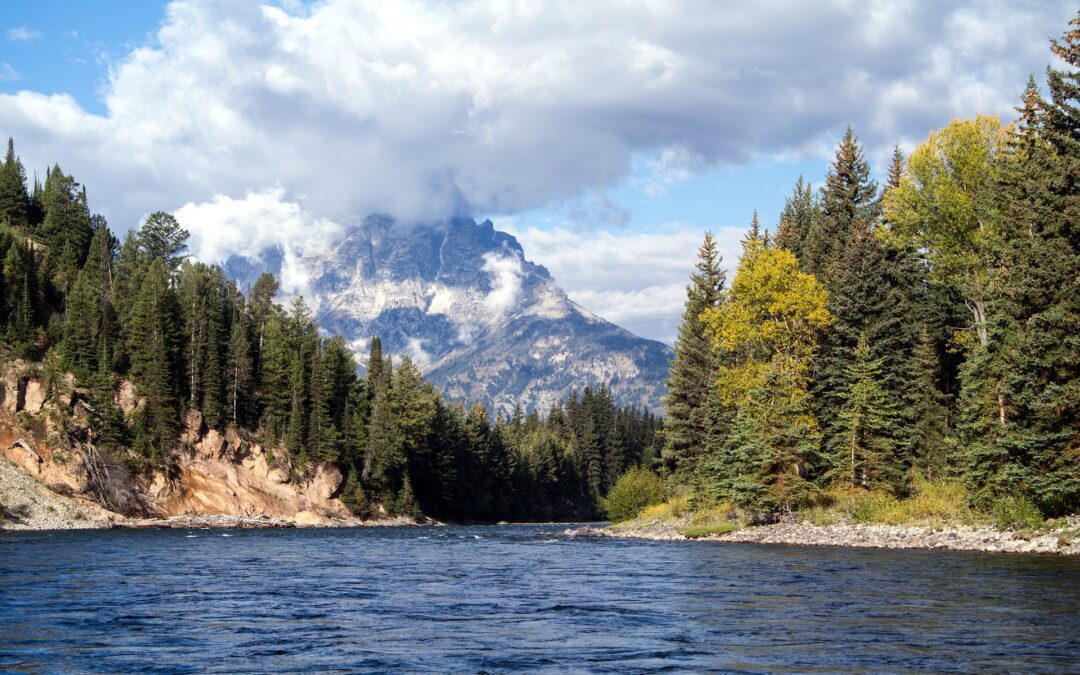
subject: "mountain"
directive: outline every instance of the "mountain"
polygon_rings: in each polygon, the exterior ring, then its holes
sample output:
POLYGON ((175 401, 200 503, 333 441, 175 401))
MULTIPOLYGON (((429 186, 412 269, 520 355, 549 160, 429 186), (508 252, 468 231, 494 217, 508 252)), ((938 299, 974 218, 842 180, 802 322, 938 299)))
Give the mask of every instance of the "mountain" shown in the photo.
MULTIPOLYGON (((385 350, 413 358, 431 380, 452 398, 484 403, 489 410, 510 413, 517 403, 525 409, 546 410, 575 390, 604 383, 620 405, 636 404, 659 412, 671 351, 667 345, 637 336, 593 314, 570 300, 545 267, 529 262, 514 236, 494 229, 492 222, 459 218, 440 223, 405 227, 385 217, 370 217, 326 254, 301 256, 290 264, 289 276, 305 275, 320 326, 346 337, 358 353, 367 350, 369 336, 380 335, 385 350)), ((259 261, 232 256, 225 264, 225 272, 242 283, 268 269, 279 274, 287 259, 278 251, 268 251, 259 261)))

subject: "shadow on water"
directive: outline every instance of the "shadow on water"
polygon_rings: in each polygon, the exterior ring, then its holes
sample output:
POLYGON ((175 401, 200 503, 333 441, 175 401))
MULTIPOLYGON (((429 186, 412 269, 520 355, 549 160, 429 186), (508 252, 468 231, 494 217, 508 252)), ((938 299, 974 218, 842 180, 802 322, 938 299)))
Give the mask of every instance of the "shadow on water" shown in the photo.
POLYGON ((897 670, 1070 670, 1080 663, 1080 560, 1029 556, 565 538, 551 533, 552 526, 375 528, 344 530, 132 531, 0 533, 0 670, 202 672, 326 670, 424 671, 752 669, 897 670))

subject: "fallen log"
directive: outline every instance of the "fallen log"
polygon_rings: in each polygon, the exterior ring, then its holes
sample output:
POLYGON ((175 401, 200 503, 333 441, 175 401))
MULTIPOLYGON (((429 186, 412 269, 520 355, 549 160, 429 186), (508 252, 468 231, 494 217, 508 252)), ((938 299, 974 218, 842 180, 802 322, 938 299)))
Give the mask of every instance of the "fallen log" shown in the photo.
POLYGON ((12 443, 11 448, 20 447, 30 455, 36 462, 41 463, 44 461, 42 457, 22 438, 18 438, 12 443))

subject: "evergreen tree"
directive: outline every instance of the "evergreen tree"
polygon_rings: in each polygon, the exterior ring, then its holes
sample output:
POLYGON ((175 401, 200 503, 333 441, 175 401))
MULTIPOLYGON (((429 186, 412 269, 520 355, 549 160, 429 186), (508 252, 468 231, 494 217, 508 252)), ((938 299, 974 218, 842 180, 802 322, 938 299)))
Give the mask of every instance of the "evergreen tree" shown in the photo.
POLYGON ((29 220, 30 198, 27 191, 25 170, 21 162, 14 152, 13 139, 9 138, 6 156, 0 167, 0 223, 6 223, 13 226, 26 226, 29 220))
POLYGON ((675 344, 665 402, 667 413, 664 458, 671 471, 681 480, 692 474, 703 452, 706 420, 705 401, 715 379, 716 363, 701 315, 708 309, 717 307, 722 302, 726 277, 712 234, 707 232, 698 253, 697 271, 691 275, 682 321, 675 344))
POLYGON ((65 175, 57 164, 48 174, 43 194, 44 219, 37 233, 55 262, 52 272, 57 275, 65 275, 74 278, 74 273, 85 257, 93 232, 85 191, 71 176, 65 175), (62 255, 67 249, 68 255, 62 255))
POLYGON ((914 465, 930 480, 947 476, 952 459, 950 449, 950 438, 947 420, 948 402, 946 396, 939 388, 939 360, 928 332, 924 328, 920 335, 920 340, 913 355, 914 375, 910 388, 911 396, 905 400, 913 424, 907 437, 907 447, 914 465))
POLYGON ((801 265, 805 264, 807 254, 806 249, 807 241, 814 224, 821 215, 821 210, 818 202, 815 198, 812 186, 800 176, 794 188, 792 195, 786 199, 777 229, 775 240, 776 245, 786 249, 795 254, 801 265))
POLYGON ((896 445, 893 437, 897 423, 896 406, 886 391, 882 369, 882 359, 874 358, 865 334, 859 337, 852 362, 847 368, 847 385, 840 394, 841 406, 837 417, 841 442, 834 444, 832 461, 833 475, 846 482, 851 488, 860 487, 867 489, 882 484, 896 484, 899 477, 892 474, 899 468, 895 457, 896 445))
POLYGON ((131 374, 140 393, 146 397, 145 422, 151 443, 158 449, 168 448, 175 439, 175 433, 178 426, 178 408, 174 383, 180 370, 177 366, 178 312, 174 293, 170 286, 164 261, 157 259, 152 262, 146 271, 127 329, 128 352, 131 359, 131 374))
POLYGON ((835 268, 844 251, 852 233, 856 230, 867 231, 880 215, 877 185, 870 177, 870 168, 864 157, 863 151, 849 125, 837 149, 835 157, 826 176, 825 184, 821 189, 821 216, 811 220, 802 250, 804 258, 803 270, 813 274, 831 293, 835 287, 835 268))
POLYGON ((100 365, 107 370, 111 367, 113 345, 118 339, 111 301, 111 275, 113 239, 107 227, 101 226, 96 231, 86 260, 68 296, 61 348, 65 363, 78 375, 87 377, 99 370, 99 358, 106 359, 100 365))
POLYGON ((186 256, 181 253, 187 246, 186 242, 190 235, 187 230, 183 229, 173 215, 159 211, 149 215, 142 225, 137 234, 137 242, 151 260, 156 259, 162 260, 169 271, 175 273, 186 256))
POLYGON ((1062 39, 1051 42, 1053 52, 1070 70, 1047 69, 1048 101, 1041 100, 1033 83, 1029 83, 1021 108, 1021 124, 1003 155, 1000 187, 994 191, 996 210, 1002 214, 1003 227, 1001 300, 990 311, 991 346, 986 356, 991 382, 996 380, 1002 427, 998 440, 972 446, 978 453, 969 457, 968 482, 985 486, 984 493, 1017 492, 1032 498, 1048 513, 1058 515, 1080 508, 1080 465, 1075 458, 1080 443, 1080 346, 1075 338, 1080 334, 1080 72, 1080 13, 1062 39))
POLYGON ((232 319, 228 346, 227 367, 229 416, 233 424, 239 424, 247 421, 253 396, 252 389, 254 378, 250 339, 250 328, 247 315, 242 304, 242 298, 237 298, 234 302, 235 311, 232 319))

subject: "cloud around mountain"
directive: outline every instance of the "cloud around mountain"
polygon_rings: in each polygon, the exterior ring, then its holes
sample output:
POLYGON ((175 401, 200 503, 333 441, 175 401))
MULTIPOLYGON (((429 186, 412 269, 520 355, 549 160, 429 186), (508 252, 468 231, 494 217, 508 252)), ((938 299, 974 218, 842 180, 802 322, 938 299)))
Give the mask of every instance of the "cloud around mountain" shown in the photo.
MULTIPOLYGON (((803 2, 777 0, 740 4, 665 2, 446 3, 327 0, 317 3, 179 0, 172 3, 153 41, 135 49, 112 70, 103 89, 108 114, 90 114, 71 96, 30 91, 0 95, 0 132, 14 136, 25 164, 39 171, 54 160, 90 185, 90 202, 122 233, 151 210, 177 210, 199 257, 209 262, 279 244, 287 256, 330 246, 369 213, 385 213, 404 223, 439 220, 455 214, 507 214, 576 200, 592 209, 579 220, 617 230, 628 214, 604 193, 642 163, 651 169, 643 190, 650 195, 701 171, 761 160, 826 156, 845 124, 852 123, 873 156, 899 142, 915 142, 951 118, 981 112, 1009 115, 1028 74, 1045 68, 1047 42, 1075 12, 1069 2, 803 2)), ((648 335, 667 340, 700 232, 689 229, 668 242, 578 231, 574 242, 523 236, 534 259, 551 266, 577 302, 648 335), (595 258, 577 259, 559 246, 604 246, 603 275, 595 258), (642 270, 656 276, 641 284, 642 270)), ((307 280, 299 271, 283 285, 303 293, 307 280)))

